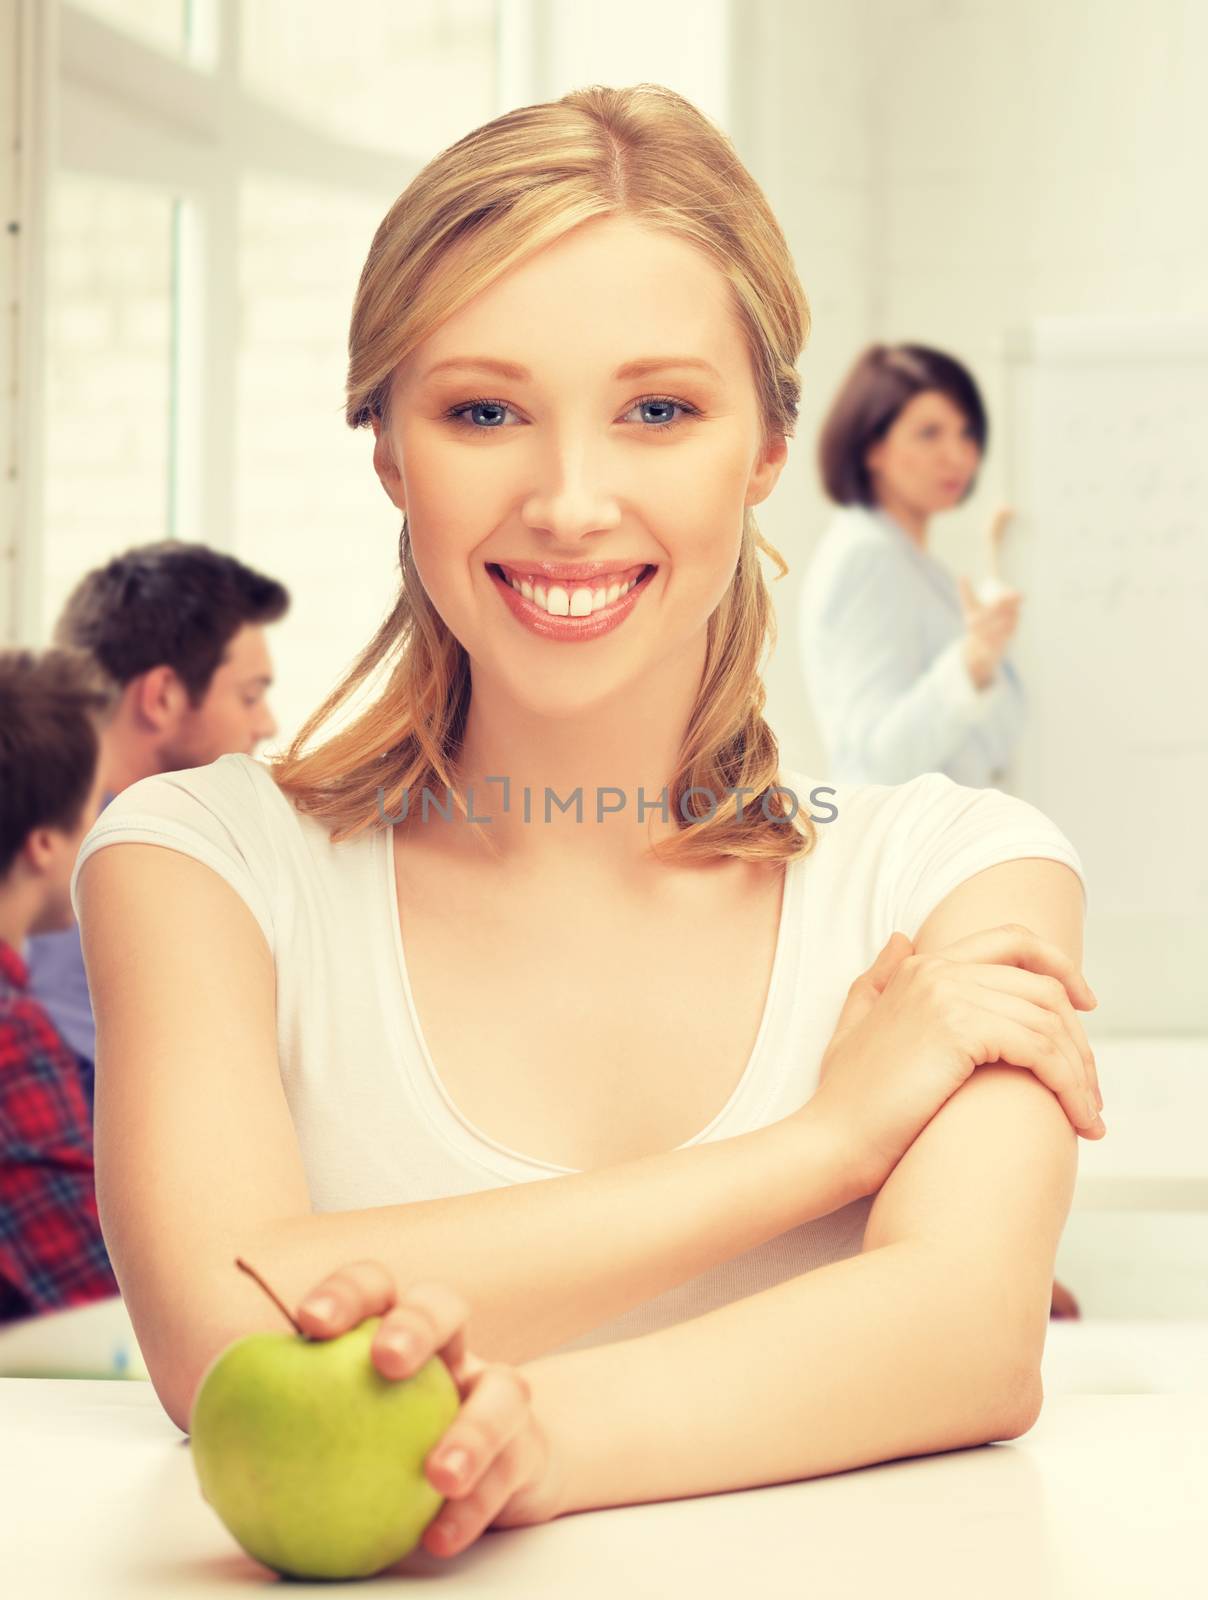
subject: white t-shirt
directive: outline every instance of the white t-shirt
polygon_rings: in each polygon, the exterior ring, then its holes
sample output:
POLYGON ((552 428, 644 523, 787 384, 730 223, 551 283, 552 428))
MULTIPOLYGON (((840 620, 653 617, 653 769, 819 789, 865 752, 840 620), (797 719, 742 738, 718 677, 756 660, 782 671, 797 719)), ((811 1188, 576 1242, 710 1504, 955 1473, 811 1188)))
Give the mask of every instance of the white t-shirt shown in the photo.
MULTIPOLYGON (((457 1109, 428 1053, 409 984, 397 905, 390 826, 333 846, 324 823, 297 811, 260 761, 235 752, 202 767, 148 776, 114 797, 83 841, 70 882, 74 910, 79 869, 92 851, 107 844, 140 840, 176 849, 211 866, 244 898, 265 934, 275 961, 278 1061, 315 1212, 433 1200, 573 1172, 491 1140, 457 1109)), ((896 929, 913 938, 933 908, 960 882, 993 864, 1024 856, 1065 861, 1086 884, 1080 858, 1064 834, 1034 806, 998 790, 967 788, 934 771, 899 785, 832 786, 782 769, 781 782, 817 824, 816 848, 788 868, 771 983, 755 1046, 729 1101, 684 1147, 728 1138, 775 1122, 803 1105, 817 1088, 819 1064, 850 986, 896 929)), ((870 1195, 730 1259, 558 1348, 568 1350, 653 1332, 860 1251, 870 1195)))

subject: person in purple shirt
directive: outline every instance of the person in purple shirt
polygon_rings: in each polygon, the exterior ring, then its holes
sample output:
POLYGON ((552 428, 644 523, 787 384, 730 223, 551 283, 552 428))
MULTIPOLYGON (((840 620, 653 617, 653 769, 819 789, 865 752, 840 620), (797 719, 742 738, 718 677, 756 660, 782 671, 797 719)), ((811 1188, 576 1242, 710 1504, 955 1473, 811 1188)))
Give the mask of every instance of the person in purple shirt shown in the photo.
MULTIPOLYGON (((70 594, 53 632, 54 644, 87 651, 115 690, 114 710, 102 731, 99 767, 102 812, 117 793, 145 776, 206 765, 232 751, 250 753, 278 729, 266 701, 273 674, 263 628, 286 613, 291 599, 284 585, 203 544, 166 541, 132 548, 85 575, 70 594)), ((21 953, 29 969, 29 992, 45 1010, 76 1056, 91 1115, 94 1093, 95 1028, 78 926, 29 937, 21 953)))

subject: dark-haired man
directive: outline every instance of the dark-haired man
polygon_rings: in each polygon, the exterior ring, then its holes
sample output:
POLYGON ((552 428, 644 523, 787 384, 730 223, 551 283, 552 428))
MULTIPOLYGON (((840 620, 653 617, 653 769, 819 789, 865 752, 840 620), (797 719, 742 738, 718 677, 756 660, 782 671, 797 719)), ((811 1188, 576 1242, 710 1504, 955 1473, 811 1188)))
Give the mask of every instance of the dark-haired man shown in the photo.
MULTIPOLYGON (((117 793, 145 776, 207 765, 228 752, 249 753, 277 732, 266 694, 274 678, 263 627, 285 615, 291 598, 282 584, 205 545, 164 541, 134 548, 86 574, 68 598, 54 631, 54 643, 84 651, 97 663, 117 695, 116 710, 103 732, 100 765, 101 811, 117 793)), ((90 1109, 94 1090, 95 1027, 77 923, 28 940, 29 987, 75 1052, 90 1109)))

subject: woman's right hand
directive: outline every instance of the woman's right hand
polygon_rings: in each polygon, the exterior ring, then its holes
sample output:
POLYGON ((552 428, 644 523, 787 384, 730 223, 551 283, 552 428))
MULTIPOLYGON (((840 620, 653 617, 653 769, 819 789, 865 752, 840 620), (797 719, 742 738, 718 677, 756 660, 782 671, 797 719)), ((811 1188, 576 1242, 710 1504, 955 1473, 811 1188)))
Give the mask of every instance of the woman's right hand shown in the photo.
POLYGON ((970 673, 979 685, 989 681, 1000 663, 1017 626, 1022 595, 1020 591, 1012 589, 985 603, 980 600, 966 576, 961 575, 958 582, 966 632, 963 650, 964 659, 970 673))
POLYGON ((980 1065, 1002 1061, 1031 1070, 1056 1095, 1076 1131, 1096 1140, 1105 1134, 1093 1055, 1071 1006, 1093 1009, 1094 999, 1073 962, 1062 951, 1021 926, 1008 924, 965 937, 935 954, 918 955, 908 937, 895 931, 870 968, 853 982, 821 1064, 819 1087, 802 1112, 824 1117, 847 1155, 861 1196, 877 1191, 938 1109, 980 1065))
POLYGON ((296 1325, 308 1339, 338 1337, 372 1316, 381 1317, 370 1347, 370 1358, 381 1377, 396 1381, 412 1376, 434 1355, 440 1357, 457 1386, 461 1409, 424 1461, 427 1479, 446 1503, 425 1530, 421 1542, 430 1555, 458 1555, 490 1527, 513 1528, 551 1520, 561 1513, 565 1483, 565 1464, 554 1430, 534 1409, 531 1387, 521 1367, 481 1360, 467 1345, 468 1306, 460 1294, 444 1282, 424 1280, 399 1294, 389 1269, 379 1261, 366 1259, 334 1270, 308 1293, 296 1313, 296 1325), (449 1460, 460 1453, 464 1466, 449 1460))

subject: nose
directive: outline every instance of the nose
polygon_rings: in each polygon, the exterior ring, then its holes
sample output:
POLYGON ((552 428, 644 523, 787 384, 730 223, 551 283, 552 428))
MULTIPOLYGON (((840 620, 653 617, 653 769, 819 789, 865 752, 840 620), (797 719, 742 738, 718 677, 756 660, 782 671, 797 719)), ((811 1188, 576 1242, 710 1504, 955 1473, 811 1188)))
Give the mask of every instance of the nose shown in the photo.
MULTIPOLYGON (((599 462, 588 444, 568 444, 547 461, 540 485, 531 489, 523 504, 523 520, 528 527, 544 531, 565 547, 567 559, 574 559, 577 547, 586 536, 620 526, 621 514, 616 495, 605 483, 606 473, 598 470, 599 462)), ((551 559, 556 559, 556 552, 547 552, 551 559)))

